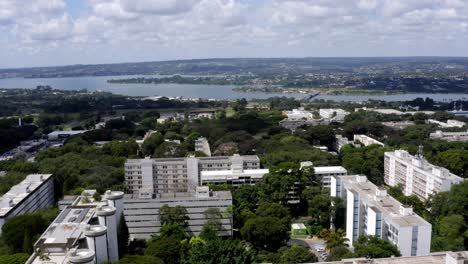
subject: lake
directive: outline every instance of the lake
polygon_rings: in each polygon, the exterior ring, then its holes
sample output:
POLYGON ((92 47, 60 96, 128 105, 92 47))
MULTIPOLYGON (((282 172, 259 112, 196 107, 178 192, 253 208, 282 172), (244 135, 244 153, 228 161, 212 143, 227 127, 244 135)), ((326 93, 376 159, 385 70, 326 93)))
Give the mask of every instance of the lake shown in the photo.
MULTIPOLYGON (((0 79, 0 88, 24 88, 33 89, 39 85, 48 85, 55 89, 68 90, 75 90, 86 89, 89 91, 105 91, 123 95, 136 96, 181 96, 191 98, 220 99, 233 100, 242 98, 251 99, 263 99, 278 96, 285 96, 297 98, 303 98, 305 94, 261 93, 240 93, 231 91, 236 86, 226 85, 202 85, 180 84, 115 84, 107 83, 108 79, 140 77, 156 77, 154 76, 114 76, 51 78, 30 78, 32 79, 16 78, 0 79)), ((330 95, 318 96, 314 99, 319 99, 339 101, 350 101, 355 102, 366 101, 370 99, 390 101, 399 101, 412 100, 419 97, 425 98, 426 97, 432 98, 437 101, 468 100, 468 94, 402 94, 400 95, 368 96, 338 95, 334 96, 330 95)))

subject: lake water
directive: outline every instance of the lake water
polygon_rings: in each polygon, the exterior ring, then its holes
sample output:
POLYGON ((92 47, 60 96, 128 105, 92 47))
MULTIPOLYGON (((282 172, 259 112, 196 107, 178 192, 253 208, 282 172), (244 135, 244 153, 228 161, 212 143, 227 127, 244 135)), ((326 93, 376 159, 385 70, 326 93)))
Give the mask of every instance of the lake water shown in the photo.
MULTIPOLYGON (((251 99, 263 99, 278 96, 285 96, 297 98, 304 98, 305 94, 261 93, 240 93, 231 91, 236 86, 224 85, 201 85, 179 84, 115 84, 107 83, 108 79, 140 77, 143 76, 101 76, 99 77, 78 77, 56 78, 46 78, 30 79, 18 78, 0 79, 0 88, 25 88, 32 89, 39 85, 48 85, 55 89, 68 90, 75 90, 86 89, 89 91, 105 91, 123 95, 136 96, 154 96, 158 95, 165 96, 181 96, 191 98, 220 99, 234 100, 242 98, 251 99)), ((314 99, 319 99, 339 101, 352 101, 354 102, 365 101, 369 99, 391 101, 399 101, 412 100, 419 97, 425 98, 426 97, 432 98, 437 101, 468 100, 468 93, 466 94, 409 94, 395 95, 373 96, 318 96, 314 99)))

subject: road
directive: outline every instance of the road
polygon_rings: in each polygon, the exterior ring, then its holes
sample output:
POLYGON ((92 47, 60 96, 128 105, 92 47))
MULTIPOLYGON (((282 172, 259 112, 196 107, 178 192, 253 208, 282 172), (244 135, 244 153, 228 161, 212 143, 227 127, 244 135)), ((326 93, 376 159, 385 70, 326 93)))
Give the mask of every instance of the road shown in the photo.
POLYGON ((321 247, 325 248, 325 244, 324 240, 320 239, 316 237, 312 237, 314 238, 307 239, 297 238, 293 238, 288 241, 288 245, 301 245, 307 248, 308 248, 318 257, 319 261, 325 261, 316 250, 315 248, 317 247, 321 247))

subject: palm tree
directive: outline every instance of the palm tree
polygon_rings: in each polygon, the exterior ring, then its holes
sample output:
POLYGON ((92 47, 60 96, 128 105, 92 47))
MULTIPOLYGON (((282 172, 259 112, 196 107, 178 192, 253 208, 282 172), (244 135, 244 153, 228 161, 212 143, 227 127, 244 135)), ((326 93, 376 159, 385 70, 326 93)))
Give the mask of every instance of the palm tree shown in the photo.
POLYGON ((343 229, 339 229, 335 232, 336 231, 325 230, 320 233, 321 237, 325 240, 326 248, 329 250, 339 247, 348 246, 348 240, 345 236, 346 234, 344 230, 343 229))

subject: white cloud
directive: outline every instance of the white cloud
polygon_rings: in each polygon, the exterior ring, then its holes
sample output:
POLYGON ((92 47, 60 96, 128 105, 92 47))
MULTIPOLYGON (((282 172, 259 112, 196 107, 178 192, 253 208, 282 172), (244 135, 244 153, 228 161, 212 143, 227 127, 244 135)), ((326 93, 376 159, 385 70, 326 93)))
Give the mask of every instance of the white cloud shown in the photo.
POLYGON ((5 54, 9 52, 20 58, 32 54, 43 57, 54 57, 55 48, 86 64, 82 55, 85 50, 94 63, 106 58, 110 60, 147 60, 189 57, 257 56, 268 56, 338 56, 342 55, 359 56, 398 54, 419 54, 418 46, 433 45, 434 55, 458 52, 462 55, 468 55, 468 50, 462 49, 460 43, 468 43, 468 1, 459 0, 261 0, 79 0, 81 11, 62 0, 0 0, 0 41, 5 54))

